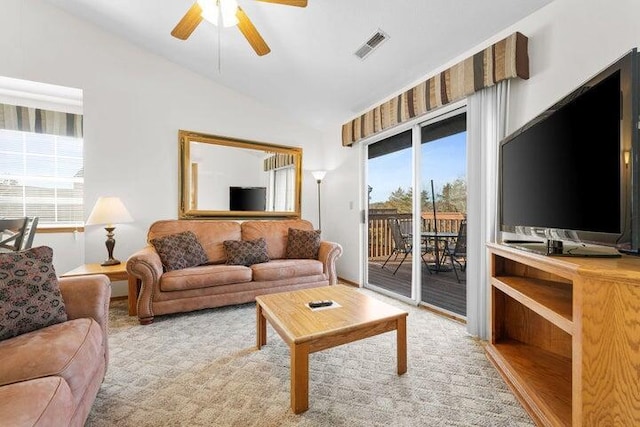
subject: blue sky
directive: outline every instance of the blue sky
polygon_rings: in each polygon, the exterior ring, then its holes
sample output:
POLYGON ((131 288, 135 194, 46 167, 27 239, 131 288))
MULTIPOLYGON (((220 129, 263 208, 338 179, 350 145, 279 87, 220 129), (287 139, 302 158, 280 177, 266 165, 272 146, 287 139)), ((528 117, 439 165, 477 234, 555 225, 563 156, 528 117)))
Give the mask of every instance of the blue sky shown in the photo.
MULTIPOLYGON (((433 179, 436 193, 439 193, 444 184, 459 178, 465 178, 466 164, 466 131, 447 137, 422 144, 422 156, 421 183, 424 189, 428 189, 430 194, 430 180, 433 179)), ((386 201, 391 193, 399 187, 406 189, 412 185, 411 168, 411 147, 400 151, 368 160, 368 183, 373 189, 371 193, 371 203, 386 201)))

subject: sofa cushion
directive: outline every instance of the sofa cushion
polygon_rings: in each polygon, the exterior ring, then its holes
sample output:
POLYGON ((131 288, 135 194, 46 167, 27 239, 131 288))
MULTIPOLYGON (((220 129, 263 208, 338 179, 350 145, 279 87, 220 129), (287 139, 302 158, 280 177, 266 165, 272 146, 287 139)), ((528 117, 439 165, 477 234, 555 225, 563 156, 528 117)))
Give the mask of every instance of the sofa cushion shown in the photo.
POLYGON ((157 251, 162 263, 164 271, 172 271, 200 265, 204 264, 208 262, 207 256, 196 235, 191 230, 153 239, 149 240, 157 251))
POLYGON ((163 291, 179 291, 191 289, 205 288, 214 286, 250 282, 252 279, 252 272, 248 267, 237 265, 226 265, 212 265, 196 267, 164 273, 160 280, 160 289, 163 291))
POLYGON ((242 240, 253 240, 262 237, 266 239, 268 255, 271 260, 286 258, 287 237, 289 228, 294 228, 304 230, 313 230, 313 226, 309 221, 303 220, 279 220, 277 221, 246 221, 241 224, 242 234, 242 240))
POLYGON ((241 240, 241 227, 239 222, 233 221, 207 220, 161 220, 153 223, 150 227, 147 238, 149 240, 189 230, 195 234, 206 253, 208 258, 208 262, 213 264, 224 263, 226 259, 226 254, 223 245, 223 241, 228 240, 241 240))
POLYGON ((0 253, 0 341, 61 322, 67 321, 67 315, 60 291, 56 273, 52 264, 53 251, 50 247, 42 246, 20 252, 0 253))
POLYGON ((286 254, 286 258, 293 259, 318 259, 318 255, 321 241, 320 230, 302 230, 290 228, 288 232, 286 254))
POLYGON ((266 242, 264 238, 260 238, 253 240, 229 240, 224 242, 224 246, 227 254, 227 259, 226 264, 231 265, 241 265, 248 266, 269 261, 267 250, 266 242))
POLYGON ((60 376, 67 382, 73 396, 74 407, 78 406, 89 384, 96 375, 96 369, 104 369, 104 353, 101 327, 93 319, 85 318, 71 320, 34 331, 0 342, 0 386, 27 380, 52 376, 60 376))
POLYGON ((283 259, 281 260, 273 260, 267 263, 261 264, 257 264, 250 267, 253 272, 253 281, 257 282, 262 281, 272 281, 298 277, 321 275, 323 274, 323 265, 320 261, 308 259, 283 259))
POLYGON ((0 387, 0 423, 9 426, 63 426, 70 425, 74 411, 73 400, 69 386, 60 376, 51 376, 7 385, 0 387))

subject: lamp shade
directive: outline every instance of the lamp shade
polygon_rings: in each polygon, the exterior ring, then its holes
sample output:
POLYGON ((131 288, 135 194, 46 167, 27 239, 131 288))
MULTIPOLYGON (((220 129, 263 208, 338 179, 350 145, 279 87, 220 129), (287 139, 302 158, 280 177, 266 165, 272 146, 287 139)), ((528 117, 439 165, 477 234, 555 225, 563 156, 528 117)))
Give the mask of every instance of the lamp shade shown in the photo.
POLYGON ((322 181, 322 180, 325 176, 327 172, 328 171, 322 170, 316 170, 318 171, 313 171, 311 172, 314 177, 317 181, 322 181))
POLYGON ((118 197, 99 197, 84 225, 93 225, 104 224, 111 225, 121 223, 133 222, 133 219, 122 202, 118 197))

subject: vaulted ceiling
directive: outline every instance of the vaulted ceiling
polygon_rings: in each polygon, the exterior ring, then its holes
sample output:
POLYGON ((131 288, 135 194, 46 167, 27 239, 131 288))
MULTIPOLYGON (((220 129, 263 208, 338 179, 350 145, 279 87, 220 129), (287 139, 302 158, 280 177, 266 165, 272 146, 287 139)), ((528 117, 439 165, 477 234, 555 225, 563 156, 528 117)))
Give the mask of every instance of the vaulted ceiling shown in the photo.
POLYGON ((237 28, 219 28, 205 21, 199 25, 188 40, 182 41, 171 36, 170 32, 195 0, 45 0, 65 10, 139 46, 284 113, 313 127, 323 129, 341 124, 371 106, 419 79, 448 61, 547 4, 553 0, 309 0, 306 9, 252 0, 237 0, 272 50, 268 55, 258 57, 237 28), (389 35, 389 39, 362 61, 354 54, 379 28, 389 35))

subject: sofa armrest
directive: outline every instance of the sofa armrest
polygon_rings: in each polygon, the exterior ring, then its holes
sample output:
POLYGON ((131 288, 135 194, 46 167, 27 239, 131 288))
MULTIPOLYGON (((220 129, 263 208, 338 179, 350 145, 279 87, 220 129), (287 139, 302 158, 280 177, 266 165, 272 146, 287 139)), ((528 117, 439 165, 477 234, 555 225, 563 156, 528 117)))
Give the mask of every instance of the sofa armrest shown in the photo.
POLYGON ((110 297, 111 295, 111 283, 109 278, 104 275, 92 275, 88 276, 65 277, 59 279, 59 286, 66 309, 69 320, 80 318, 92 318, 101 325, 106 333, 107 329, 110 297))
POLYGON ((69 320, 81 318, 93 318, 100 326, 103 333, 103 342, 105 354, 105 362, 107 367, 109 358, 108 343, 108 332, 109 308, 111 293, 111 283, 109 277, 101 275, 94 275, 59 278, 59 286, 69 320))
POLYGON ((159 289, 159 282, 163 272, 162 264, 159 255, 153 246, 149 245, 144 248, 136 252, 128 258, 126 267, 128 273, 140 280, 141 285, 138 297, 137 306, 137 311, 138 317, 141 323, 150 323, 153 319, 154 314, 152 308, 153 295, 156 289, 159 289))
POLYGON ((329 284, 333 285, 337 284, 337 274, 335 264, 336 260, 342 255, 343 249, 341 245, 335 242, 321 241, 318 258, 323 264, 323 272, 329 276, 329 284))

